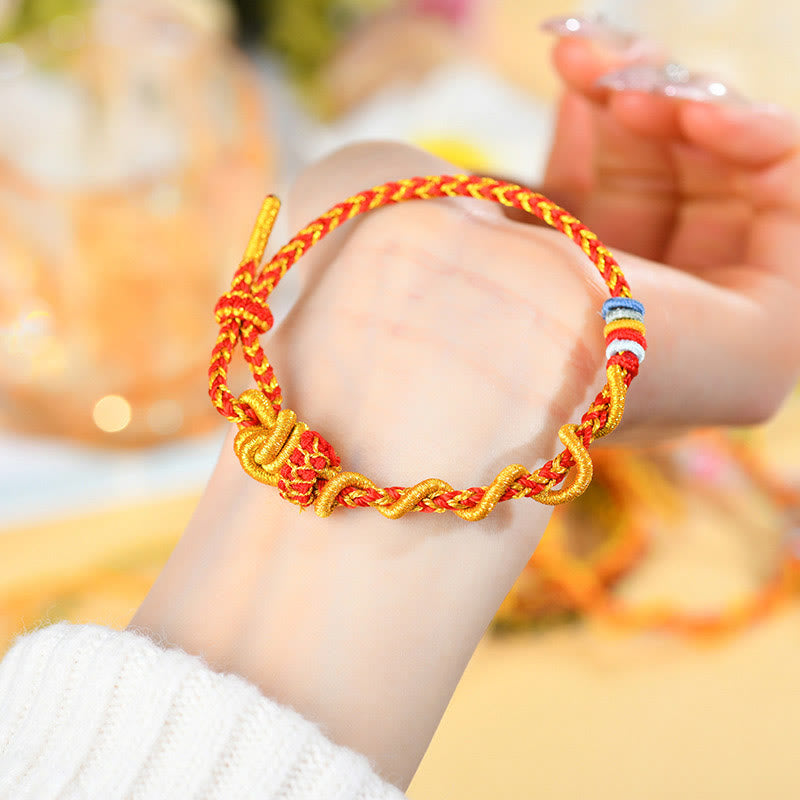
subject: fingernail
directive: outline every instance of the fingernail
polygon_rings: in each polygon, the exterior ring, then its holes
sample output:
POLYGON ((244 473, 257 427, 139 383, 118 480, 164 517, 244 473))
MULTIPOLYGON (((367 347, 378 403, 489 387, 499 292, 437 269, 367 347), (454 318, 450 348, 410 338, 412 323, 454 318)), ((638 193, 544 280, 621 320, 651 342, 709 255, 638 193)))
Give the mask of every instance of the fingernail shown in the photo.
POLYGON ((718 103, 739 106, 749 104, 743 95, 712 76, 692 72, 680 64, 668 63, 660 66, 641 64, 634 64, 606 74, 597 79, 596 86, 619 91, 635 91, 661 95, 668 97, 701 102, 718 103))
POLYGON ((776 125, 786 132, 787 137, 793 141, 800 137, 800 120, 792 112, 781 106, 772 103, 758 102, 749 102, 751 103, 733 104, 723 108, 724 115, 729 123, 740 124, 753 124, 754 118, 759 118, 760 124, 776 125))
POLYGON ((602 55, 610 55, 623 58, 628 61, 643 62, 650 62, 663 60, 663 54, 660 48, 651 40, 615 26, 601 16, 581 16, 573 15, 550 18, 539 25, 541 30, 564 38, 579 38, 592 42, 602 55))
POLYGON ((631 46, 638 37, 631 33, 615 26, 601 16, 586 16, 570 15, 549 18, 540 24, 540 30, 562 37, 583 38, 601 42, 614 48, 624 50, 631 46))

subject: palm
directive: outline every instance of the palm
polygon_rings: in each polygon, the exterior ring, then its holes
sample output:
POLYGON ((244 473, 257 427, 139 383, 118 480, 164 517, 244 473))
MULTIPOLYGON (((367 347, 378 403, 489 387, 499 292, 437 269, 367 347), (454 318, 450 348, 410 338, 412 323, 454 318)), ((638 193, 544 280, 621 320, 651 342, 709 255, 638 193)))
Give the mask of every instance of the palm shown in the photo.
MULTIPOLYGON (((506 221, 498 208, 472 200, 409 203, 369 214, 309 252, 297 266, 306 279, 305 291, 271 346, 288 403, 329 437, 347 443, 347 468, 361 469, 383 485, 409 484, 434 474, 462 487, 488 482, 494 471, 516 460, 532 468, 555 452, 555 432, 602 386, 602 335, 595 316, 604 292, 600 279, 585 279, 595 269, 570 241, 542 249, 542 232, 506 221), (419 475, 420 453, 431 474, 419 475), (386 462, 392 463, 391 474, 381 474, 386 462), (303 408, 296 407, 294 398, 302 398, 303 408)), ((448 170, 451 165, 426 162, 430 157, 407 150, 414 173, 448 170)), ((304 207, 292 210, 292 227, 325 209, 304 207)), ((331 188, 334 199, 343 199, 354 187, 331 188)), ((359 188, 381 181, 375 174, 362 177, 359 188)), ((317 191, 303 193, 321 203, 319 182, 317 191)))

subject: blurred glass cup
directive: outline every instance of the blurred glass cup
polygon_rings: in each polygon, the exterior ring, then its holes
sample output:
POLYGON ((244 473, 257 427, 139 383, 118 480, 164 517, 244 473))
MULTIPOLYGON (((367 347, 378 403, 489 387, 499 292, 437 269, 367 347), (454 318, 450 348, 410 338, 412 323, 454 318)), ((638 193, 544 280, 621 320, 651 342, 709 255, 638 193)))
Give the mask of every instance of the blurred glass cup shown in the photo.
POLYGON ((209 0, 104 0, 73 3, 75 13, 61 15, 18 38, 0 43, 0 410, 5 425, 19 431, 64 436, 117 445, 145 444, 201 431, 218 419, 207 397, 206 361, 215 337, 213 304, 230 279, 271 175, 273 159, 261 89, 246 60, 230 45, 225 7, 209 0))

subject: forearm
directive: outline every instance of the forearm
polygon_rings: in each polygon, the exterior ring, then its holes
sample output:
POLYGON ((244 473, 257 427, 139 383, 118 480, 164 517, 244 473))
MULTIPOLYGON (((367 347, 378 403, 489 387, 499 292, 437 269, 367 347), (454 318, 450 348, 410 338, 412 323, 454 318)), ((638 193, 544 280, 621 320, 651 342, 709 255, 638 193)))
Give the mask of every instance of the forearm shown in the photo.
POLYGON ((548 510, 531 502, 506 504, 481 523, 466 523, 454 517, 415 515, 391 522, 372 510, 341 511, 322 521, 310 511, 300 514, 273 490, 246 477, 226 446, 215 479, 164 572, 130 625, 193 653, 202 654, 215 669, 241 674, 271 697, 319 723, 333 740, 367 754, 386 778, 403 787, 409 783, 468 660, 498 605, 529 557, 548 510))

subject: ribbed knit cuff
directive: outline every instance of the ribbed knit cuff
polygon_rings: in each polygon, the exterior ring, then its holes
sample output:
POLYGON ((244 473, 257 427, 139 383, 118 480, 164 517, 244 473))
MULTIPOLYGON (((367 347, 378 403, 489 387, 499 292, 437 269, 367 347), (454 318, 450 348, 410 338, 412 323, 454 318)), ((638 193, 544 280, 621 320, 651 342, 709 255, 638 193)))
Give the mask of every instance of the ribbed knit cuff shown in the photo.
POLYGON ((98 627, 60 623, 19 638, 0 665, 0 798, 47 800, 69 798, 157 800, 184 798, 250 798, 284 800, 400 800, 406 796, 373 773, 365 757, 331 743, 315 725, 264 697, 256 687, 237 676, 216 674, 198 658, 174 649, 162 649, 145 636, 98 627))

